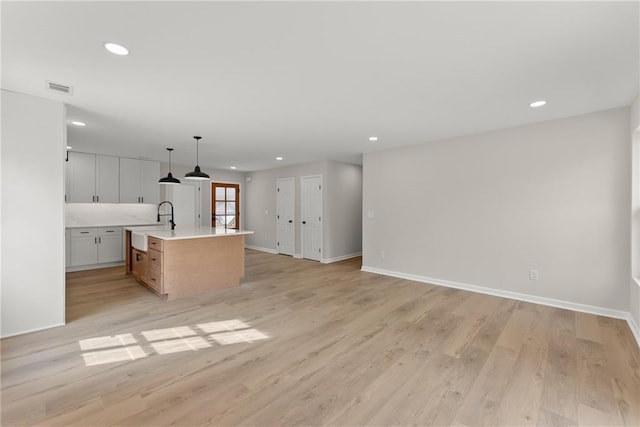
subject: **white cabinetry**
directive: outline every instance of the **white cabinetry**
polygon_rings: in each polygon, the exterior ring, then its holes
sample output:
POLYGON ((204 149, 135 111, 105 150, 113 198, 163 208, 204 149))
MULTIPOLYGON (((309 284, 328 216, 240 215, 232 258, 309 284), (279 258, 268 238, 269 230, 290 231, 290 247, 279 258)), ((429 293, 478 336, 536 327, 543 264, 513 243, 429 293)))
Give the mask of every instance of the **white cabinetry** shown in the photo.
POLYGON ((68 156, 67 173, 69 181, 69 192, 67 196, 67 201, 77 203, 90 203, 95 202, 95 155, 91 154, 70 152, 69 151, 68 156))
POLYGON ((71 229, 71 260, 70 265, 71 267, 85 265, 96 264, 98 256, 97 235, 97 229, 93 228, 71 229))
POLYGON ((96 202, 109 203, 119 203, 119 157, 110 156, 96 155, 96 202))
POLYGON ((114 227, 112 228, 102 228, 98 229, 98 263, 103 263, 118 262, 123 260, 123 250, 122 227, 114 227))
POLYGON ((69 152, 67 166, 68 188, 67 201, 73 203, 118 203, 119 199, 119 164, 118 157, 89 154, 85 153, 69 152))
POLYGON ((138 159, 120 158, 120 203, 144 203, 157 204, 159 201, 159 191, 160 167, 158 162, 138 159))
POLYGON ((160 166, 159 162, 151 161, 141 160, 141 178, 140 185, 142 202, 145 203, 158 204, 160 201, 160 187, 159 183, 160 177, 160 166))
POLYGON ((123 260, 122 227, 105 227, 103 228, 79 228, 70 230, 70 262, 67 263, 69 267, 73 267, 108 263, 119 262, 123 260))

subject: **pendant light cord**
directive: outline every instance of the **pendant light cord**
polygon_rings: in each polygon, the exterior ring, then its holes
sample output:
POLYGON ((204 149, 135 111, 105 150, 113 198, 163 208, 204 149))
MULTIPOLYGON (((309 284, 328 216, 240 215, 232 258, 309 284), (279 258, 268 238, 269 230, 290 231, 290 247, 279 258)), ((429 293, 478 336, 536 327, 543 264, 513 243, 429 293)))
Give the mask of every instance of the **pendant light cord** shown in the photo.
POLYGON ((196 162, 196 166, 199 166, 199 140, 202 138, 199 136, 194 136, 194 137, 196 140, 197 157, 196 162))

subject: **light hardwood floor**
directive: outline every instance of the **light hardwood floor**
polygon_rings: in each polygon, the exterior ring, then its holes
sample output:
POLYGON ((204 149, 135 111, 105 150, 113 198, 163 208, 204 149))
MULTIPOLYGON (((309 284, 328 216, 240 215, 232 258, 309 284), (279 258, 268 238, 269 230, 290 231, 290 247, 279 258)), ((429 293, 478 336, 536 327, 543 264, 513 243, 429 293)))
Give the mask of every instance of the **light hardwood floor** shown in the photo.
POLYGON ((146 425, 469 425, 640 425, 640 351, 624 321, 360 272, 360 258, 328 265, 246 250, 246 276, 240 287, 214 291, 201 296, 166 302, 146 290, 119 267, 67 275, 67 326, 2 340, 2 425, 146 425))

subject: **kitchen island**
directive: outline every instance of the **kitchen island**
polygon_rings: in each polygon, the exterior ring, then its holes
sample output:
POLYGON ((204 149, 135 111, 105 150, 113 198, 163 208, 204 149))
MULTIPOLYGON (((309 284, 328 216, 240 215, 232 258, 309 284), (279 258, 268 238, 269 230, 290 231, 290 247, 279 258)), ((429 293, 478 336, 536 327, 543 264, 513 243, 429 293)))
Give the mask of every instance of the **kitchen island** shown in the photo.
POLYGON ((174 231, 163 227, 125 227, 125 251, 126 273, 131 274, 142 284, 158 295, 168 300, 199 294, 214 289, 238 286, 244 274, 244 245, 245 235, 254 233, 250 231, 204 227, 177 227, 174 231))

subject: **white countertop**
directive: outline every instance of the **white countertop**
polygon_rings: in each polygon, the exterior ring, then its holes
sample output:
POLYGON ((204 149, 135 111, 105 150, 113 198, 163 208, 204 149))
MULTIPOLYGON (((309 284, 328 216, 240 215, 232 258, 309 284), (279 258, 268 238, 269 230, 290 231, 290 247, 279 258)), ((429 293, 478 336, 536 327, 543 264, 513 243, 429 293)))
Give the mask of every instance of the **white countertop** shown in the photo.
POLYGON ((184 227, 176 226, 175 230, 171 230, 166 224, 161 226, 137 226, 125 227, 125 230, 147 234, 149 236, 165 240, 173 240, 199 238, 221 237, 225 236, 254 234, 254 231, 215 228, 209 227, 184 227))

